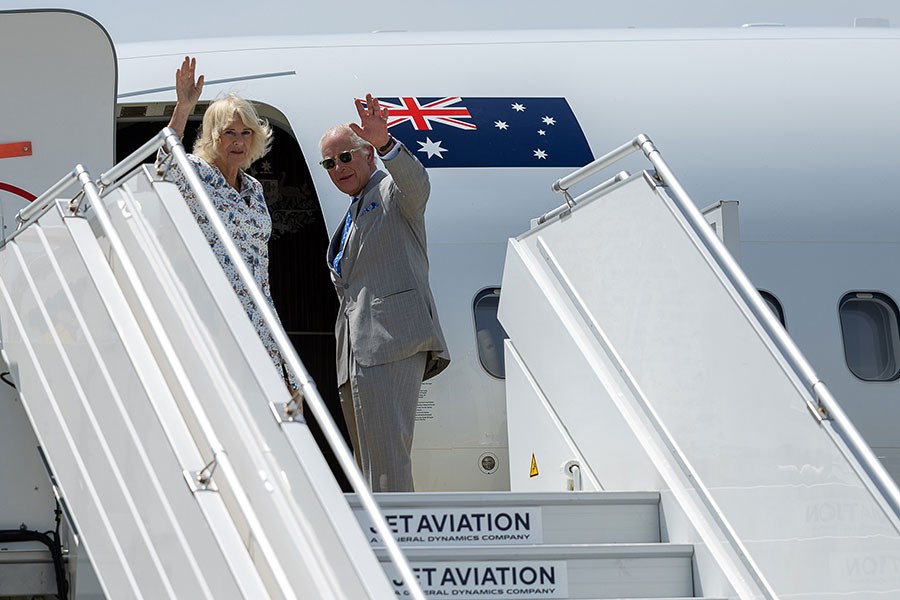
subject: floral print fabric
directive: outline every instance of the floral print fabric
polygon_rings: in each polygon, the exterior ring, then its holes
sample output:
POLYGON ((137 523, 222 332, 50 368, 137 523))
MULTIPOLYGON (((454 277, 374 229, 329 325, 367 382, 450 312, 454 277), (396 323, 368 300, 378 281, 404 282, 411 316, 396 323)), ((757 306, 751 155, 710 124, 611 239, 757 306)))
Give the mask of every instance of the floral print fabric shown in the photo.
MULTIPOLYGON (((188 154, 188 158, 193 166, 233 240, 272 310, 275 310, 270 290, 268 272, 268 241, 271 234, 272 223, 265 201, 261 184, 254 178, 242 171, 240 175, 241 189, 237 190, 231 187, 218 169, 196 156, 188 154)), ((174 161, 168 161, 166 179, 176 184, 220 264, 278 371, 282 375, 282 358, 275 342, 259 311, 253 303, 249 293, 189 184, 184 174, 174 161)), ((295 390, 299 388, 292 375, 288 373, 291 388, 295 390)), ((156 159, 158 165, 167 158, 161 149, 156 159)))

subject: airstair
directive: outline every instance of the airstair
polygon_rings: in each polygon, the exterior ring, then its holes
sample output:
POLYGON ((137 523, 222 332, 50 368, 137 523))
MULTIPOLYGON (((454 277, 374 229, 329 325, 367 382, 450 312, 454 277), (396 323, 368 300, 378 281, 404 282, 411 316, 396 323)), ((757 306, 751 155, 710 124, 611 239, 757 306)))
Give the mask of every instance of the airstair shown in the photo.
POLYGON ((658 490, 669 542, 694 544, 694 561, 707 592, 746 598, 876 598, 900 595, 900 492, 683 189, 648 137, 640 136, 554 184, 566 197, 566 204, 537 220, 530 231, 509 241, 499 315, 506 332, 507 401, 511 466, 511 489, 523 492, 569 487, 578 490, 658 490), (573 199, 569 189, 640 151, 651 165, 633 175, 623 171, 573 199))
MULTIPOLYGON (((204 193, 174 132, 167 130, 94 182, 80 165, 20 214, 21 225, 0 250, 0 322, 2 353, 39 442, 73 535, 89 559, 108 598, 387 598, 394 593, 299 412, 302 399, 321 416, 328 411, 204 193), (163 145, 188 176, 279 343, 289 367, 302 385, 303 398, 290 397, 178 190, 147 165, 137 165, 163 145), (82 190, 73 200, 63 194, 76 181, 82 190)), ((378 527, 388 530, 332 421, 326 432, 378 527)), ((389 543, 401 573, 414 578, 395 544, 389 543)), ((423 597, 412 583, 412 596, 423 597)))

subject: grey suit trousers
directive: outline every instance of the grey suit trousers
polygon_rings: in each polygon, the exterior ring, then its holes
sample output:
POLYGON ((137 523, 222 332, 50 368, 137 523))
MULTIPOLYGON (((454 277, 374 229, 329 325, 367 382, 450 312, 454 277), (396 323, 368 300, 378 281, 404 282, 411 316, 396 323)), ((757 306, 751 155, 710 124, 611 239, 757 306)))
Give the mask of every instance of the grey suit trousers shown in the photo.
POLYGON ((349 381, 339 387, 342 409, 351 439, 356 459, 373 492, 414 492, 412 472, 411 453, 417 404, 428 352, 420 352, 406 359, 368 367, 357 364, 351 349, 349 360, 349 381))

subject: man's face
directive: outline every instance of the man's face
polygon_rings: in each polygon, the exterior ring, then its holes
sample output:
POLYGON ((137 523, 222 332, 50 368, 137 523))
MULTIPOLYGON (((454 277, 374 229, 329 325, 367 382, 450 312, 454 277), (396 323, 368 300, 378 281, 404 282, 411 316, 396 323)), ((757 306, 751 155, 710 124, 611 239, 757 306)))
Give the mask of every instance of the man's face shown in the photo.
POLYGON ((360 193, 368 182, 371 175, 375 171, 374 153, 372 148, 354 149, 348 134, 339 132, 326 138, 322 145, 322 158, 334 158, 335 167, 328 171, 330 178, 338 189, 343 193, 354 196, 360 193), (351 152, 351 161, 344 163, 338 157, 345 152, 351 152))

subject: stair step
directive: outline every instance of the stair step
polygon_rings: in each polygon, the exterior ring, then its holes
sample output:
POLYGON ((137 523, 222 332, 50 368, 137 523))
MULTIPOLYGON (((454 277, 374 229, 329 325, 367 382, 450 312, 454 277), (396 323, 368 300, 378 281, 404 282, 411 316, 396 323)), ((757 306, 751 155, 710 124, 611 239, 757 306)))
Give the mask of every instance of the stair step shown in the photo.
MULTIPOLYGON (((408 548, 404 551, 428 598, 456 597, 479 598, 560 599, 588 599, 693 597, 692 557, 694 548, 689 545, 652 543, 648 544, 597 544, 526 546, 512 548, 501 546, 426 548, 408 548)), ((405 587, 384 549, 375 549, 399 595, 404 595, 405 587)))
MULTIPOLYGON (((658 507, 659 494, 655 492, 582 492, 576 493, 443 492, 439 493, 401 493, 375 494, 376 500, 401 545, 409 547, 427 546, 561 544, 646 543, 661 541, 658 507)), ((348 494, 348 501, 372 544, 377 547, 383 545, 355 494, 348 494)))

